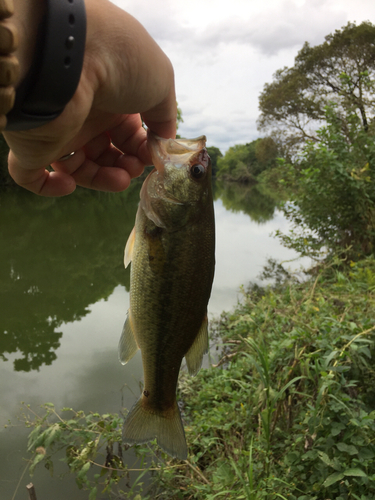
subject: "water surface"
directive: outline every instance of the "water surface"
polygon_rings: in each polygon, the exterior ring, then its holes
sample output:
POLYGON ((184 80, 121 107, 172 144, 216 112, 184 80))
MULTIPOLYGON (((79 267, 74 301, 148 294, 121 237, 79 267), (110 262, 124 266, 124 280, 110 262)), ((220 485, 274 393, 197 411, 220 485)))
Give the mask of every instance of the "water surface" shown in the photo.
MULTIPOLYGON (((21 191, 0 194, 0 479, 0 500, 26 499, 25 485, 31 480, 26 472, 14 497, 17 485, 24 471, 28 430, 17 419, 21 413, 21 401, 28 402, 36 411, 42 403, 53 402, 57 409, 64 407, 104 413, 119 413, 123 406, 130 407, 139 395, 139 382, 142 378, 140 352, 124 367, 117 361, 117 345, 128 306, 129 270, 123 269, 123 249, 134 222, 139 196, 140 183, 134 182, 127 192, 119 194, 105 194, 81 190, 63 199, 46 199, 21 191), (5 428, 9 418, 13 424, 5 428)), ((256 279, 269 256, 283 261, 294 258, 295 254, 281 246, 270 234, 274 229, 287 229, 287 223, 271 199, 253 188, 231 185, 216 187, 215 213, 217 233, 216 272, 209 308, 209 317, 217 316, 224 310, 232 310, 238 299, 240 286, 256 279)), ((78 490, 73 479, 66 476, 62 482, 58 477, 58 472, 67 472, 63 463, 52 479, 43 468, 38 469, 32 480, 36 487, 38 500, 87 499, 87 493, 78 490)), ((130 452, 127 459, 134 460, 130 452)))

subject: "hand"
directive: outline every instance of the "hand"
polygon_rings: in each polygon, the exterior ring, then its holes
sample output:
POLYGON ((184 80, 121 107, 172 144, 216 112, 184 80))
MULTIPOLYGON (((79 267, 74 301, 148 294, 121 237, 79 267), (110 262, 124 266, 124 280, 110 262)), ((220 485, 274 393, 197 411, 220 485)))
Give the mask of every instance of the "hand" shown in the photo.
POLYGON ((146 31, 133 17, 106 0, 86 0, 87 24, 86 50, 81 78, 76 92, 60 116, 48 124, 32 130, 16 132, 5 132, 4 136, 10 147, 8 164, 10 174, 18 184, 35 193, 46 196, 62 196, 72 193, 77 185, 105 191, 121 191, 129 186, 131 179, 141 174, 145 165, 152 163, 147 147, 147 135, 142 126, 141 116, 148 127, 161 137, 175 137, 177 112, 173 71, 170 61, 146 31), (62 161, 58 159, 74 151, 68 159, 62 161), (52 173, 46 169, 50 164, 54 168, 52 173))

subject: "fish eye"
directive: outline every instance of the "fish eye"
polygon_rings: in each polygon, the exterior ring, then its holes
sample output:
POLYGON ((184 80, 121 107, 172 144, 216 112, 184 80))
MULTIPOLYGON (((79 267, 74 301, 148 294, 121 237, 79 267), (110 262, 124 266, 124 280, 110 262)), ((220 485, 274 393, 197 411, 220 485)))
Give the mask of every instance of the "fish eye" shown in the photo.
POLYGON ((190 169, 190 172, 193 178, 198 179, 202 178, 205 174, 205 168, 199 163, 192 165, 190 169))

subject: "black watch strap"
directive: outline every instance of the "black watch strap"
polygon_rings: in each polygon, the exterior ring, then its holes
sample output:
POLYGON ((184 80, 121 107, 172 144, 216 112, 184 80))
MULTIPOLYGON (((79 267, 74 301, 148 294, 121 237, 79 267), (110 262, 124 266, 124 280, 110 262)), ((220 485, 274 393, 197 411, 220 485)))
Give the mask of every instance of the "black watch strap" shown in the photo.
POLYGON ((82 69, 86 36, 86 16, 84 0, 45 0, 47 5, 43 22, 38 34, 33 63, 25 78, 16 89, 16 96, 13 108, 7 115, 7 123, 5 131, 20 130, 25 130, 38 127, 58 117, 72 97, 78 85, 82 69))

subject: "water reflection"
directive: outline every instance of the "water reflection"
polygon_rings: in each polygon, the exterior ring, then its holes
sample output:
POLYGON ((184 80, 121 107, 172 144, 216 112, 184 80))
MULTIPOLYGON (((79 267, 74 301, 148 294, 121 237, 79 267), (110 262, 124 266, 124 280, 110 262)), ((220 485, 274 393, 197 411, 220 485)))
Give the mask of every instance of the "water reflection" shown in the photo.
POLYGON ((274 198, 263 192, 255 184, 245 184, 230 182, 216 181, 214 191, 215 199, 221 199, 225 208, 229 211, 234 212, 242 212, 250 216, 253 221, 260 223, 265 223, 273 218, 277 207, 277 203, 274 198))
MULTIPOLYGON (((142 378, 142 366, 139 352, 124 368, 117 360, 117 345, 128 304, 129 271, 123 268, 123 248, 133 225, 138 202, 141 180, 124 193, 112 195, 81 190, 63 199, 41 198, 21 190, 15 193, 0 195, 0 357, 10 361, 0 364, 0 468, 3 474, 0 480, 0 498, 12 498, 26 464, 21 460, 26 453, 28 430, 18 426, 4 429, 7 420, 18 421, 20 401, 27 401, 33 409, 46 402, 53 402, 58 410, 66 405, 77 410, 119 413, 123 407, 130 408, 139 395, 139 382, 142 378)), ((249 220, 267 220, 275 208, 256 195, 253 187, 232 185, 217 187, 215 204, 217 233, 217 264, 213 291, 209 306, 209 317, 231 309, 236 303, 239 286, 255 278, 261 270, 267 255, 284 259, 290 256, 291 251, 282 247, 267 235, 273 230, 283 228, 287 222, 277 211, 274 219, 263 226, 249 220), (223 207, 224 202, 233 213, 223 207)), ((52 497, 57 500, 68 498, 87 499, 87 493, 75 491, 74 479, 68 476, 60 483, 57 471, 52 479, 43 468, 36 472, 33 481, 41 498, 52 497)), ((14 500, 23 499, 21 488, 14 500)))
POLYGON ((129 272, 123 271, 122 256, 126 239, 132 228, 139 197, 139 184, 135 182, 129 190, 119 195, 104 194, 82 190, 71 196, 59 199, 40 198, 25 192, 0 194, 0 301, 3 312, 0 316, 0 355, 4 361, 10 353, 22 353, 14 362, 14 370, 27 371, 38 369, 42 364, 50 365, 56 358, 55 350, 59 347, 62 334, 59 330, 60 324, 79 320, 88 313, 88 306, 108 297, 119 283, 129 289, 129 272))
MULTIPOLYGON (((17 353, 17 357, 14 361, 14 370, 26 372, 39 369, 43 365, 50 365, 56 358, 56 350, 60 345, 62 334, 60 328, 62 324, 80 320, 88 313, 90 305, 108 297, 119 284, 129 290, 129 268, 124 272, 122 256, 125 242, 133 226, 139 198, 141 180, 133 183, 128 190, 120 194, 106 194, 79 189, 74 195, 59 199, 43 198, 21 191, 0 194, 0 301, 3 312, 0 316, 0 356, 5 362, 10 354, 17 353)), ((265 222, 273 217, 276 203, 269 197, 259 192, 255 186, 217 183, 215 187, 215 198, 221 198, 227 210, 245 212, 256 222, 265 222)))

